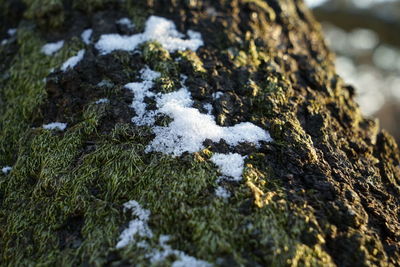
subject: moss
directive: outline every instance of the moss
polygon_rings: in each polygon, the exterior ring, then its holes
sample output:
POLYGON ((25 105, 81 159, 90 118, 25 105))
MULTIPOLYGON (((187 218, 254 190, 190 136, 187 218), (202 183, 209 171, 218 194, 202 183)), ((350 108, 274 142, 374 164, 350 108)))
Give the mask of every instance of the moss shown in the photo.
POLYGON ((18 146, 19 140, 30 127, 29 122, 35 120, 39 115, 38 108, 45 98, 45 84, 44 80, 52 68, 58 67, 69 57, 73 55, 77 50, 78 43, 72 41, 71 45, 66 44, 63 49, 53 56, 49 57, 44 55, 40 52, 41 48, 45 43, 38 38, 37 34, 29 25, 22 25, 18 28, 17 35, 17 40, 19 47, 18 55, 8 70, 9 76, 2 91, 6 103, 3 108, 4 112, 1 116, 0 151, 0 162, 3 164, 11 164, 15 159, 15 150, 18 146))
POLYGON ((46 1, 38 0, 24 0, 25 4, 27 5, 27 9, 24 15, 26 18, 34 20, 39 26, 43 27, 58 28, 62 26, 64 22, 65 18, 63 3, 61 0, 44 0, 46 1))
POLYGON ((114 6, 117 1, 109 0, 88 0, 84 1, 74 0, 72 6, 77 9, 80 10, 84 11, 87 13, 93 13, 94 11, 104 9, 110 6, 114 6))

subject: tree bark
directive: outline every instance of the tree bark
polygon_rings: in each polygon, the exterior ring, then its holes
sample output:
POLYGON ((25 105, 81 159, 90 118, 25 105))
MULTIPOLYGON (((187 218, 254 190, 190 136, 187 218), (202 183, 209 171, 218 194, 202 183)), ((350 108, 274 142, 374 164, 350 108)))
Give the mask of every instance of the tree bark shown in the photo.
MULTIPOLYGON (((155 253, 168 251, 158 240, 165 234, 171 237, 168 245, 177 251, 214 265, 234 266, 285 265, 340 266, 400 266, 400 154, 394 138, 378 127, 378 122, 363 117, 353 98, 355 89, 346 85, 335 72, 333 55, 327 47, 318 24, 302 1, 292 0, 204 0, 113 1, 105 0, 77 1, 44 1, 4 1, 1 5, 7 23, 0 25, 2 36, 8 40, 0 49, 0 104, 0 166, 12 166, 11 172, 0 173, 0 260, 7 265, 57 264, 120 265, 178 264, 184 257, 177 252, 153 262, 155 253), (124 88, 125 84, 136 81, 145 65, 162 73, 162 77, 156 84, 154 92, 174 91, 179 88, 179 75, 184 74, 196 109, 208 101, 213 107, 212 114, 220 126, 231 126, 244 122, 251 122, 269 132, 274 140, 257 146, 247 143, 232 147, 223 142, 205 142, 205 149, 196 153, 186 153, 179 157, 145 152, 145 147, 155 137, 148 128, 134 125, 130 120, 135 114, 130 105, 134 96, 124 88), (133 34, 143 31, 143 23, 151 14, 173 20, 181 34, 193 30, 201 33, 204 43, 196 52, 182 51, 171 53, 154 43, 144 43, 136 52, 116 51, 102 56, 94 45, 103 33, 133 34), (115 247, 121 233, 136 216, 123 209, 123 203, 134 199, 151 212, 148 224, 153 233, 151 237, 136 236, 130 245, 121 249, 115 247), (209 159, 212 154, 229 152, 247 155, 241 182, 218 181, 219 172, 209 159), (76 67, 65 72, 58 70, 62 63, 82 48, 86 49, 85 56, 76 67), (48 57, 39 52, 43 44, 63 39, 64 47, 55 55, 48 57), (65 132, 43 130, 41 125, 56 121, 67 122, 65 132), (78 37, 87 28, 93 28, 92 44, 86 45, 78 37), (137 25, 134 30, 125 28, 114 21, 127 16, 137 25), (222 185, 232 194, 227 200, 214 195, 215 188, 222 185), (110 102, 101 106, 93 102, 105 96, 110 102), (18 28, 15 36, 6 36, 8 27, 18 28), (211 96, 221 91, 224 95, 216 100, 211 96), (145 239, 147 246, 137 245, 145 239)), ((160 118, 160 125, 168 125, 168 118, 160 118)))

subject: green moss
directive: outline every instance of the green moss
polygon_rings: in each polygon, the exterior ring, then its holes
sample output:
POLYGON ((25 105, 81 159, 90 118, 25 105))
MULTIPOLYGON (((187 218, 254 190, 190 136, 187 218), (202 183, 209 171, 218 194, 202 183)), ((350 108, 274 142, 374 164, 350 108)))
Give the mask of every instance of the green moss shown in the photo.
POLYGON ((39 26, 49 28, 47 27, 56 28, 60 27, 64 24, 65 17, 63 4, 61 0, 24 0, 25 4, 27 5, 27 9, 24 15, 26 18, 34 20, 39 26))
MULTIPOLYGON (((109 134, 103 135, 98 128, 105 116, 104 105, 87 104, 80 123, 72 125, 64 132, 48 131, 40 128, 32 129, 32 122, 40 118, 39 107, 46 99, 44 79, 51 68, 58 67, 81 47, 81 41, 74 39, 67 43, 55 56, 47 57, 39 52, 44 42, 29 27, 22 25, 18 30, 19 53, 9 70, 10 77, 2 91, 7 102, 0 119, 0 165, 13 165, 13 171, 8 175, 0 174, 1 207, 0 212, 0 261, 10 266, 17 265, 107 265, 111 259, 114 264, 149 265, 145 255, 158 246, 158 237, 162 234, 171 236, 171 246, 199 259, 229 264, 233 261, 241 265, 251 265, 257 263, 274 266, 305 264, 309 261, 312 266, 331 264, 330 258, 321 250, 322 240, 308 246, 301 242, 301 235, 310 229, 309 220, 314 220, 308 212, 286 201, 286 197, 276 180, 273 172, 261 159, 263 155, 253 155, 248 160, 243 183, 227 185, 234 195, 228 200, 217 198, 214 193, 218 173, 215 166, 206 160, 198 160, 198 155, 188 155, 177 158, 156 153, 148 154, 143 151, 152 137, 148 128, 135 127, 131 124, 117 123, 109 134), (122 211, 122 204, 129 200, 135 200, 152 213, 149 224, 154 234, 148 249, 142 249, 132 244, 122 249, 115 249, 118 237, 132 216, 122 211)), ((159 91, 166 92, 179 88, 179 66, 168 52, 157 43, 146 43, 142 50, 145 63, 162 74, 157 84, 159 91)), ((277 102, 286 101, 285 88, 276 81, 265 87, 254 84, 255 90, 254 97, 277 98, 277 102)), ((186 58, 195 70, 202 72, 201 60, 187 53, 186 58)), ((115 54, 123 64, 124 71, 131 72, 128 61, 124 61, 125 54, 115 54)), ((168 258, 164 264, 174 260, 168 258)))

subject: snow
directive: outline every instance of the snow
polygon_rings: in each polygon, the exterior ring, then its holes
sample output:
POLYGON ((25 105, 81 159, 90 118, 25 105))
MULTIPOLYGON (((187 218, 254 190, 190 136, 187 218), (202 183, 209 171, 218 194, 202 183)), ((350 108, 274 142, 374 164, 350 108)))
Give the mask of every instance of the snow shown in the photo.
MULTIPOLYGON (((156 126, 152 129, 156 136, 147 148, 147 152, 154 151, 179 156, 186 152, 193 153, 204 149, 203 143, 207 138, 218 143, 222 138, 231 146, 237 145, 241 142, 250 142, 258 145, 260 141, 270 141, 271 139, 267 132, 253 124, 248 122, 244 122, 231 127, 222 127, 216 124, 213 116, 205 114, 201 114, 197 109, 189 107, 186 103, 191 103, 190 98, 186 99, 173 99, 164 102, 162 97, 161 100, 156 102, 159 107, 159 112, 171 117, 174 120, 166 127, 156 126)), ((180 95, 189 94, 185 87, 179 90, 180 95)))
POLYGON ((220 98, 223 94, 223 92, 218 91, 214 93, 213 92, 212 96, 214 100, 220 98))
POLYGON ((41 52, 48 56, 52 55, 62 48, 64 44, 64 42, 65 41, 61 40, 60 41, 52 43, 49 43, 43 46, 41 50, 41 52))
POLYGON ((8 35, 11 36, 15 35, 17 31, 17 29, 13 28, 11 30, 10 28, 7 32, 8 35))
POLYGON ((98 100, 94 103, 97 104, 109 103, 109 99, 105 98, 102 98, 98 100))
POLYGON ((134 98, 131 107, 135 110, 136 116, 132 118, 132 122, 140 126, 146 125, 150 125, 154 123, 154 119, 155 113, 153 112, 146 112, 146 105, 144 102, 145 97, 150 97, 154 95, 153 93, 148 90, 154 86, 154 80, 161 76, 161 74, 157 72, 151 70, 147 67, 141 71, 141 76, 142 82, 135 82, 126 84, 125 87, 130 90, 134 93, 134 98))
POLYGON ((4 174, 8 174, 12 169, 12 167, 8 166, 6 166, 2 168, 2 173, 4 174))
POLYGON ((221 186, 218 186, 215 191, 216 196, 219 197, 227 199, 228 198, 232 195, 231 194, 228 190, 221 186))
POLYGON ((129 29, 133 29, 135 26, 129 18, 124 17, 124 18, 119 19, 117 22, 117 24, 123 25, 129 28, 129 29))
MULTIPOLYGON (((148 222, 151 214, 149 210, 143 209, 139 203, 133 199, 124 204, 124 210, 131 210, 133 216, 138 217, 129 223, 129 227, 122 232, 119 238, 120 239, 115 248, 122 248, 133 242, 138 248, 149 249, 149 243, 142 239, 153 238, 153 234, 148 225, 148 222)), ((151 261, 151 265, 163 261, 169 256, 173 255, 178 259, 171 265, 178 267, 190 266, 199 267, 208 267, 212 265, 207 262, 200 260, 188 255, 181 251, 173 249, 166 243, 170 240, 170 236, 166 235, 159 235, 159 245, 162 249, 153 248, 152 251, 144 256, 151 261)))
POLYGON ((174 51, 189 49, 194 51, 204 44, 200 33, 189 30, 187 33, 189 39, 184 39, 184 34, 178 32, 174 23, 170 20, 156 16, 150 16, 146 23, 144 33, 135 34, 130 36, 125 36, 117 34, 106 34, 101 36, 100 39, 95 46, 102 54, 106 54, 116 50, 121 50, 132 51, 136 49, 139 44, 149 41, 157 41, 166 49, 171 52, 176 52, 174 51))
POLYGON ((93 31, 92 29, 87 29, 83 31, 81 35, 81 37, 84 43, 88 45, 89 43, 90 45, 90 41, 93 31))
MULTIPOLYGON (((152 238, 153 234, 151 230, 148 225, 148 221, 150 216, 150 211, 142 208, 140 204, 136 201, 132 200, 124 204, 124 210, 131 210, 133 216, 135 216, 138 218, 129 222, 129 227, 122 232, 119 238, 120 239, 115 248, 121 248, 133 242, 136 243, 135 237, 138 236, 144 238, 152 238)), ((141 245, 143 246, 143 242, 141 245)))
POLYGON ((141 71, 142 82, 137 82, 126 84, 125 87, 131 90, 134 94, 134 98, 131 106, 136 112, 136 117, 132 118, 132 122, 140 126, 144 125, 153 126, 155 120, 155 115, 161 114, 169 116, 173 121, 167 126, 154 126, 152 132, 156 135, 146 149, 146 152, 160 152, 176 156, 180 156, 185 152, 193 153, 204 149, 203 143, 207 138, 218 143, 222 138, 231 146, 235 146, 242 142, 249 142, 259 145, 259 141, 270 141, 272 140, 268 132, 253 124, 248 122, 244 122, 231 127, 223 127, 216 124, 215 119, 212 115, 200 113, 197 109, 191 107, 193 102, 189 90, 184 86, 185 76, 181 77, 183 87, 177 91, 165 94, 160 93, 156 94, 150 91, 153 85, 153 81, 161 75, 151 70, 147 67, 141 71), (145 97, 152 97, 156 102, 158 110, 146 111, 145 97))
POLYGON ((83 48, 82 50, 78 51, 77 55, 69 58, 68 60, 64 62, 61 68, 61 70, 65 72, 67 70, 71 68, 71 69, 75 67, 82 59, 84 57, 85 51, 83 48))
POLYGON ((244 158, 241 154, 234 153, 224 154, 216 153, 211 157, 211 161, 216 165, 217 165, 221 174, 227 177, 229 177, 234 181, 239 181, 242 179, 242 175, 244 166, 244 158))
POLYGON ((151 264, 156 265, 164 260, 170 256, 174 255, 178 259, 173 262, 171 266, 176 267, 209 267, 214 266, 206 261, 199 260, 193 257, 188 255, 181 251, 173 249, 167 243, 171 238, 167 235, 160 235, 159 240, 159 244, 162 249, 154 249, 151 253, 146 256, 150 258, 151 264))
POLYGON ((67 123, 55 122, 47 124, 46 124, 42 126, 44 129, 53 130, 57 130, 55 129, 62 131, 64 131, 67 126, 67 123))
POLYGON ((211 115, 210 114, 212 113, 213 107, 211 104, 207 103, 202 106, 207 110, 207 114, 211 115))

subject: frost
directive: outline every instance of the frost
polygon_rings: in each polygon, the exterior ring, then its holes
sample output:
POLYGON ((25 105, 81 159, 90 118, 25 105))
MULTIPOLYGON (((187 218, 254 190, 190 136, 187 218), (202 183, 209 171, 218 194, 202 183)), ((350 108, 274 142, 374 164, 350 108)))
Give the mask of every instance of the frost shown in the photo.
POLYGON ((52 55, 62 48, 64 44, 64 41, 62 40, 57 42, 47 44, 42 47, 41 52, 48 56, 52 55))
POLYGON ((92 29, 87 29, 83 31, 81 35, 81 37, 84 43, 86 44, 90 44, 90 41, 93 31, 92 29))
POLYGON ((6 166, 2 168, 2 173, 4 174, 8 174, 12 169, 12 167, 8 166, 6 166))
POLYGON ((52 123, 46 124, 42 126, 45 129, 51 130, 55 130, 57 129, 61 131, 64 131, 67 126, 67 124, 66 123, 54 122, 52 123))
POLYGON ((75 67, 82 59, 84 57, 85 51, 83 48, 82 50, 78 51, 77 55, 69 58, 68 60, 64 62, 61 68, 61 70, 65 72, 67 70, 71 68, 71 69, 75 67))
POLYGON ((124 17, 124 18, 119 19, 117 22, 117 24, 123 25, 130 29, 133 29, 135 26, 129 18, 124 17))
POLYGON ((246 158, 241 155, 236 153, 222 154, 216 153, 211 157, 211 161, 218 166, 220 171, 222 175, 233 178, 234 181, 238 181, 241 180, 241 176, 243 171, 244 165, 244 158, 246 158))
POLYGON ((215 191, 216 196, 218 197, 225 198, 225 199, 230 197, 231 195, 231 194, 228 190, 221 186, 218 186, 215 191))
POLYGON ((107 34, 101 36, 95 47, 103 54, 109 53, 115 50, 121 50, 132 51, 136 49, 139 44, 149 41, 158 41, 163 47, 171 52, 188 49, 192 50, 196 50, 203 45, 203 41, 201 37, 201 34, 190 30, 187 33, 189 39, 184 39, 184 34, 178 32, 174 23, 171 21, 161 17, 154 16, 150 16, 146 23, 144 33, 135 34, 130 36, 125 36, 117 34, 107 34))
POLYGON ((149 215, 150 217, 150 211, 142 208, 138 202, 132 200, 124 204, 124 210, 130 209, 132 211, 132 215, 138 218, 129 222, 129 227, 122 232, 119 239, 120 239, 115 248, 120 248, 124 247, 130 243, 136 242, 135 235, 144 238, 152 238, 153 234, 148 225, 149 215))
POLYGON ((97 104, 109 103, 109 99, 105 98, 102 98, 98 100, 94 103, 97 104))

